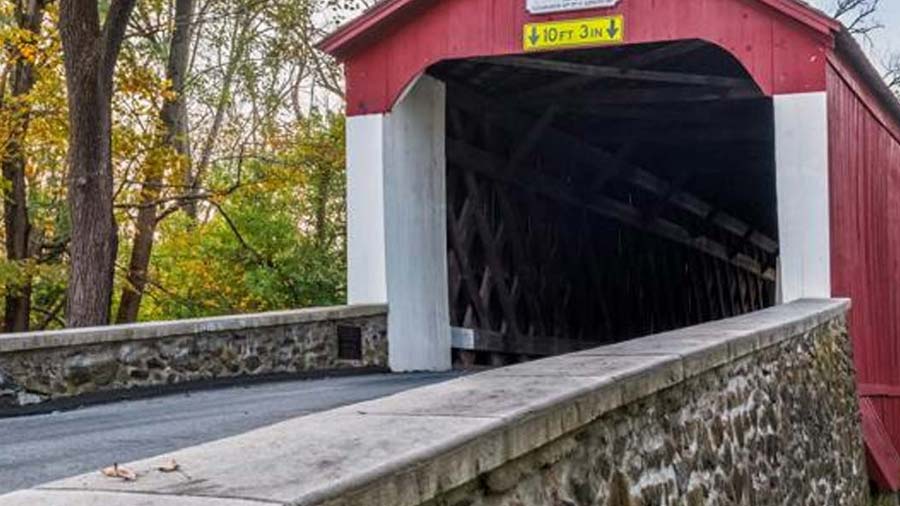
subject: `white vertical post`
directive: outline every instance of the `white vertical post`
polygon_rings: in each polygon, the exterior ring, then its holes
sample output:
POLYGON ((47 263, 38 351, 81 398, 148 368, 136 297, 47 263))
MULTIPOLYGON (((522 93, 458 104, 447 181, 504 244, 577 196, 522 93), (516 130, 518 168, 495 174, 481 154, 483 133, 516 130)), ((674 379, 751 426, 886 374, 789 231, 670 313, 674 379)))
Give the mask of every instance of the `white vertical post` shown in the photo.
POLYGON ((774 97, 776 168, 780 252, 779 292, 784 303, 803 298, 831 297, 831 276, 828 127, 826 93, 782 95, 774 97))
POLYGON ((424 75, 385 119, 385 205, 389 315, 389 356, 391 368, 396 371, 425 370, 446 370, 451 368, 451 348, 447 272, 445 161, 445 109, 446 93, 443 83, 424 75))
POLYGON ((348 117, 346 126, 347 160, 347 200, 348 302, 352 304, 370 304, 387 303, 387 278, 385 257, 384 204, 383 128, 384 116, 380 114, 348 117))
POLYGON ((350 303, 387 302, 389 306, 388 325, 389 360, 391 369, 395 371, 447 370, 451 368, 451 348, 447 276, 445 160, 445 88, 442 82, 423 75, 389 114, 356 117, 348 119, 348 298, 350 303))

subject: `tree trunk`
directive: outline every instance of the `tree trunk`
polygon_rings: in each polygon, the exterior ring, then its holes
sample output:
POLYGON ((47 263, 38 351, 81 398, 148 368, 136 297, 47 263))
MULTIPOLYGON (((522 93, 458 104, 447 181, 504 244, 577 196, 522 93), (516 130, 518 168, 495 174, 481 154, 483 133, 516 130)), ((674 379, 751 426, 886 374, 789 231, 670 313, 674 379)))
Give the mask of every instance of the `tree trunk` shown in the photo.
POLYGON ((62 0, 60 11, 60 32, 63 45, 69 108, 68 203, 71 223, 70 266, 67 305, 67 322, 70 327, 82 327, 108 324, 113 286, 115 260, 117 249, 117 231, 113 210, 113 172, 111 152, 111 100, 115 65, 135 0, 112 0, 104 26, 100 26, 97 0, 62 0))
MULTIPOLYGON (((165 100, 160 115, 162 130, 160 137, 161 144, 171 149, 179 155, 180 163, 186 163, 190 156, 190 149, 186 121, 185 83, 190 51, 191 27, 194 5, 194 0, 176 0, 175 27, 171 40, 166 73, 167 79, 171 82, 175 97, 165 100)), ((123 290, 116 323, 134 323, 138 316, 141 302, 147 282, 154 237, 158 221, 158 204, 163 175, 158 165, 150 164, 145 175, 136 222, 136 228, 127 277, 127 283, 123 290)), ((190 174, 189 166, 185 173, 190 174)))
POLYGON ((108 324, 114 276, 114 264, 117 247, 117 233, 113 212, 113 185, 111 155, 111 95, 99 86, 96 78, 98 58, 84 58, 67 80, 70 130, 68 194, 68 201, 71 220, 70 268, 67 317, 70 328, 108 324))
MULTIPOLYGON (((35 83, 33 63, 17 55, 11 77, 11 94, 8 106, 11 111, 11 131, 2 156, 2 175, 11 189, 4 200, 5 246, 8 260, 12 262, 23 262, 31 257, 30 238, 31 229, 27 206, 27 187, 25 175, 26 159, 24 144, 30 119, 31 107, 21 99, 31 92, 35 83)), ((30 276, 26 275, 24 282, 12 293, 6 296, 3 328, 5 332, 23 332, 29 330, 32 286, 30 276)), ((16 15, 17 26, 34 34, 36 39, 39 33, 44 14, 44 0, 21 0, 17 2, 16 15)))

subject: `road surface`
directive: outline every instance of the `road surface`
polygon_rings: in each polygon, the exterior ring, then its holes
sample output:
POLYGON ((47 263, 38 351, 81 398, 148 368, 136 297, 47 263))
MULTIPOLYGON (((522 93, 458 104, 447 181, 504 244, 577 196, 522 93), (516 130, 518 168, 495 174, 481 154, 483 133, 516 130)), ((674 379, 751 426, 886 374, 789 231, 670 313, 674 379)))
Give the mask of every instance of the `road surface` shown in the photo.
POLYGON ((73 411, 0 420, 0 494, 99 469, 110 465, 146 458, 237 434, 299 416, 384 396, 457 377, 454 373, 441 374, 372 375, 262 384, 205 391, 89 407, 73 411))

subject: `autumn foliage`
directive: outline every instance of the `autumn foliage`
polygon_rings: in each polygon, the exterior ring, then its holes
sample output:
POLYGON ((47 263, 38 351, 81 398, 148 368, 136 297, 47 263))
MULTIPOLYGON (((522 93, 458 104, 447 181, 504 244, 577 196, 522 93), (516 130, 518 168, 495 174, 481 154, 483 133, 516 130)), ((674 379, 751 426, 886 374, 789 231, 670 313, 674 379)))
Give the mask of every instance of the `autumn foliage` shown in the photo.
MULTIPOLYGON (((343 303, 344 299, 344 148, 340 72, 336 65, 311 47, 313 42, 360 4, 324 0, 179 0, 191 15, 182 19, 187 71, 177 83, 171 73, 178 23, 175 0, 139 0, 130 16, 115 70, 111 100, 112 128, 113 209, 118 239, 109 321, 160 320, 343 303), (150 239, 145 262, 132 253, 140 229, 150 239), (118 309, 124 295, 138 294, 136 315, 118 309)), ((3 331, 65 327, 73 234, 67 182, 72 165, 67 76, 60 34, 60 0, 0 0, 0 154, 5 168, 0 184, 6 218, 0 229, 0 297, 7 303, 3 331)), ((101 22, 117 0, 98 1, 101 22)))

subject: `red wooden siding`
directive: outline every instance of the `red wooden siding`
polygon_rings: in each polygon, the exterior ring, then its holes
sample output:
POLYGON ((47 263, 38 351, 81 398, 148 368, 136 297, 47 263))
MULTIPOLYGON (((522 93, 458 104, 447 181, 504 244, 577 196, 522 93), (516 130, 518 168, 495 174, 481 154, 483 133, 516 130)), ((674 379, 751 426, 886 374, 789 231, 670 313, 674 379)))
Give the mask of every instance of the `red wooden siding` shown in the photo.
POLYGON ((900 448, 900 291, 900 134, 900 126, 887 115, 853 71, 836 59, 832 59, 827 74, 830 151, 830 191, 831 205, 832 279, 834 296, 852 298, 851 329, 861 394, 870 400, 882 421, 895 448, 900 448))
POLYGON ((868 447, 867 464, 870 476, 882 489, 896 490, 900 489, 900 457, 894 447, 872 399, 863 397, 860 404, 862 419, 862 430, 868 447))
POLYGON ((626 44, 700 38, 719 45, 735 56, 746 68, 767 95, 825 90, 824 69, 827 55, 832 43, 830 37, 758 0, 628 0, 615 8, 544 16, 528 16, 523 0, 443 0, 429 3, 410 16, 394 21, 389 30, 368 39, 364 48, 349 55, 346 62, 348 115, 386 112, 409 83, 429 66, 444 59, 522 53, 522 27, 526 22, 615 14, 624 14, 626 44))

